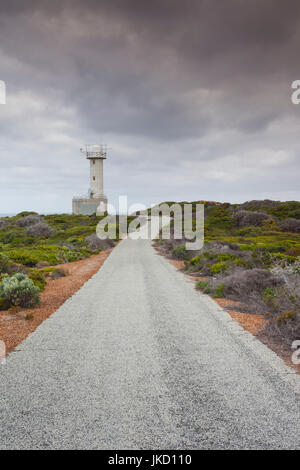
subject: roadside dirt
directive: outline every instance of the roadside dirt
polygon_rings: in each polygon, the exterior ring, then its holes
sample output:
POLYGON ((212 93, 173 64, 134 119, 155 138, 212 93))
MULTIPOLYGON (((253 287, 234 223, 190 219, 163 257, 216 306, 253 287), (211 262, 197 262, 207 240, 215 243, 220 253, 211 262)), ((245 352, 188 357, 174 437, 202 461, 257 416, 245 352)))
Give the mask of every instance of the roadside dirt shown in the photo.
POLYGON ((53 313, 89 279, 98 271, 112 250, 110 249, 86 259, 79 261, 55 266, 56 268, 60 267, 70 272, 68 276, 53 280, 48 280, 44 292, 41 293, 41 303, 37 308, 25 309, 16 314, 11 314, 6 311, 0 311, 0 340, 4 341, 6 345, 6 352, 9 353, 31 333, 47 318, 53 313), (27 318, 32 316, 32 320, 27 318))

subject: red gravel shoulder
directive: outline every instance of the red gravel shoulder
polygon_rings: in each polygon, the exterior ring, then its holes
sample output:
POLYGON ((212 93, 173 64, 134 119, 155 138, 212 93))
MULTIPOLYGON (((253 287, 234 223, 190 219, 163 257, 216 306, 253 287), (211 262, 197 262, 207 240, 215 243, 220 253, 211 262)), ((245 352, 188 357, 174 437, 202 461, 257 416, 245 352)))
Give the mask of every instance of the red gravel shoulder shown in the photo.
POLYGON ((25 309, 17 314, 11 314, 6 311, 0 312, 0 340, 5 341, 7 353, 11 351, 31 333, 47 318, 53 313, 87 281, 98 271, 112 250, 107 250, 99 254, 83 260, 56 266, 56 268, 61 267, 69 272, 68 276, 53 280, 48 280, 45 290, 41 294, 41 303, 38 307, 30 309, 25 309), (27 320, 25 316, 32 314, 32 319, 27 320))

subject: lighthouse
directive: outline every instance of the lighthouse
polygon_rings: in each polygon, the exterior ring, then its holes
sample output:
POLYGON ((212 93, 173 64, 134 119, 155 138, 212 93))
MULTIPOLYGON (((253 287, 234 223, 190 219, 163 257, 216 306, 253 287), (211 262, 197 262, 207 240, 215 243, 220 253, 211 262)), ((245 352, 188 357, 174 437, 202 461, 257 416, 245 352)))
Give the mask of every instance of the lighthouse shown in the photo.
POLYGON ((89 161, 90 167, 90 184, 88 193, 88 197, 74 197, 72 201, 72 210, 73 214, 79 214, 88 215, 105 212, 107 209, 107 199, 104 194, 103 177, 103 163, 107 156, 107 146, 98 144, 94 145, 86 145, 81 151, 89 161))

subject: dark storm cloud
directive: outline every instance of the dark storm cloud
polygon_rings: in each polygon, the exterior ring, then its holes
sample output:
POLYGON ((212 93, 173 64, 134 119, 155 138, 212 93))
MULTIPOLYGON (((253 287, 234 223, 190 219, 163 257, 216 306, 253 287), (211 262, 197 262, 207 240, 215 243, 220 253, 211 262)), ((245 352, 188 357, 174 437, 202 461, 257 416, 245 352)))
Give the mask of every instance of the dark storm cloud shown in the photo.
MULTIPOLYGON (((111 193, 126 191, 139 200, 150 200, 154 192, 160 199, 196 199, 200 197, 199 181, 202 177, 201 198, 243 200, 256 189, 255 198, 272 188, 276 198, 278 177, 285 169, 297 166, 297 135, 299 131, 299 111, 290 103, 290 83, 299 77, 297 61, 300 30, 300 2, 292 0, 286 2, 270 0, 199 0, 105 1, 48 1, 0 2, 0 52, 1 78, 7 82, 9 103, 0 109, 2 150, 1 167, 6 172, 7 188, 2 180, 2 191, 8 194, 13 183, 25 185, 23 168, 27 168, 28 195, 45 167, 53 168, 44 198, 59 183, 67 165, 69 175, 61 192, 67 209, 74 185, 81 191, 88 183, 81 176, 86 163, 75 156, 81 141, 109 139, 113 148, 107 176, 111 193), (123 182, 118 174, 118 168, 122 168, 123 182), (146 175, 147 184, 138 185, 146 175), (13 151, 15 159, 8 158, 13 151)), ((299 194, 295 182, 291 179, 290 194, 299 194)))

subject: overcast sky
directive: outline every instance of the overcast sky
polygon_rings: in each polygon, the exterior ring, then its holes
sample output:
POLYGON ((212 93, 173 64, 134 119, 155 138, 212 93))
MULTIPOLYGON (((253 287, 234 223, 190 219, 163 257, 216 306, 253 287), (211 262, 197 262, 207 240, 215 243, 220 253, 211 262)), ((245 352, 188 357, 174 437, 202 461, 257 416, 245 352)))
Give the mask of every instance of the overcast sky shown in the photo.
POLYGON ((7 83, 7 105, 0 105, 1 146, 0 157, 0 213, 33 210, 41 212, 70 212, 72 195, 86 194, 88 190, 88 161, 78 152, 83 143, 107 143, 110 148, 105 165, 104 188, 110 202, 115 202, 119 194, 128 196, 130 202, 149 204, 167 200, 212 200, 238 202, 253 199, 300 200, 300 186, 299 182, 300 106, 291 104, 291 82, 300 78, 299 58, 300 48, 300 2, 296 0, 104 0, 10 1, 0 2, 0 79, 7 83))

